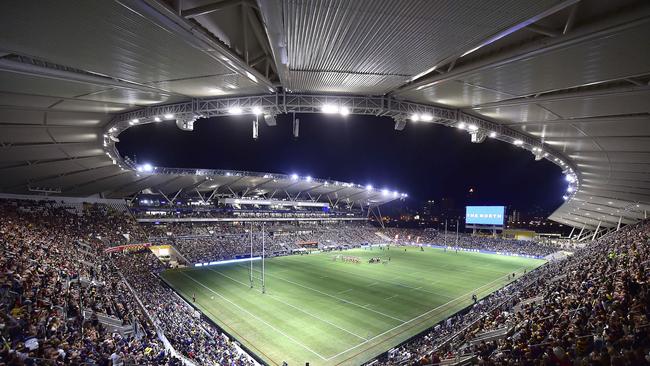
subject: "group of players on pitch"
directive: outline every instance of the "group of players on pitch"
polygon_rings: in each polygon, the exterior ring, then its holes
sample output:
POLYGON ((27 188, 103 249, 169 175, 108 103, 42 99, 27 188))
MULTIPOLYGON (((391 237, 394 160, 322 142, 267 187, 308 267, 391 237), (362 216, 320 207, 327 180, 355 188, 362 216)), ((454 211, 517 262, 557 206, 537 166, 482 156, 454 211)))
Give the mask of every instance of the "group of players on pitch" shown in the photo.
POLYGON ((361 259, 360 257, 350 256, 344 256, 338 255, 333 257, 333 260, 336 261, 340 259, 342 262, 349 263, 361 263, 361 259))

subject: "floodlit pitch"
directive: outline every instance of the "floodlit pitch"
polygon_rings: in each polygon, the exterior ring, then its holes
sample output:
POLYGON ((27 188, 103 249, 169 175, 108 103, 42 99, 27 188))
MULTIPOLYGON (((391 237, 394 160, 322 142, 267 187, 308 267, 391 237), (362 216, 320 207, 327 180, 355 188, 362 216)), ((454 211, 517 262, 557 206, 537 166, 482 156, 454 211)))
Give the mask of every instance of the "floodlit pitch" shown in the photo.
POLYGON ((220 326, 270 365, 281 365, 284 360, 292 365, 358 365, 404 341, 472 303, 473 293, 481 298, 502 287, 510 281, 507 277, 513 273, 518 277, 544 263, 543 260, 427 248, 423 251, 415 247, 393 247, 383 250, 376 248, 274 258, 266 260, 266 294, 261 293, 260 262, 254 264, 254 287, 250 288, 249 263, 238 263, 180 270, 169 270, 162 275, 189 303, 196 296, 195 305, 220 326), (336 255, 360 257, 360 263, 333 259, 336 255), (379 263, 367 263, 372 258, 380 258, 379 263))

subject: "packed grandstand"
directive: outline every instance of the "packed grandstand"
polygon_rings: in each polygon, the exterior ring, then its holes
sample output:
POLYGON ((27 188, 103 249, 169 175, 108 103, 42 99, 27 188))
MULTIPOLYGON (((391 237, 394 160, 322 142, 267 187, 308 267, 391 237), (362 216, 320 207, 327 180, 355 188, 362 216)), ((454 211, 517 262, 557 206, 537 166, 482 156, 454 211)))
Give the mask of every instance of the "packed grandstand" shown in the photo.
MULTIPOLYGON (((164 239, 192 263, 234 258, 250 251, 250 225, 227 223, 196 224, 189 222, 160 227, 150 224, 139 224, 131 212, 96 203, 72 206, 55 200, 1 199, 1 213, 3 338, 6 342, 1 354, 7 365, 59 364, 136 365, 179 365, 187 361, 202 365, 254 365, 259 362, 232 338, 173 291, 158 275, 167 265, 143 244, 164 239)), ((497 365, 542 364, 584 364, 643 365, 650 348, 648 341, 648 285, 650 225, 641 221, 605 236, 563 260, 549 262, 370 362, 375 365, 450 364, 464 360, 497 365)), ((289 255, 303 242, 316 242, 321 247, 356 247, 382 243, 389 237, 392 246, 452 242, 465 249, 479 249, 542 256, 555 252, 558 248, 537 243, 474 236, 448 237, 431 230, 383 228, 364 222, 348 223, 275 224, 264 231, 270 255, 289 255)))

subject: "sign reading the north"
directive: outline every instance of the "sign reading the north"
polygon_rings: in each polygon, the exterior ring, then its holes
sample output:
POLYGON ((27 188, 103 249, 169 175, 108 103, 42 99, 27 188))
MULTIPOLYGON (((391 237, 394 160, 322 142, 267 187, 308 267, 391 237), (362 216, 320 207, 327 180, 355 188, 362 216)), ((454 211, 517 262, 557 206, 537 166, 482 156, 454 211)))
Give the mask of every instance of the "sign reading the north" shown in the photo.
POLYGON ((495 225, 502 226, 504 222, 505 212, 505 206, 466 206, 466 224, 495 225))

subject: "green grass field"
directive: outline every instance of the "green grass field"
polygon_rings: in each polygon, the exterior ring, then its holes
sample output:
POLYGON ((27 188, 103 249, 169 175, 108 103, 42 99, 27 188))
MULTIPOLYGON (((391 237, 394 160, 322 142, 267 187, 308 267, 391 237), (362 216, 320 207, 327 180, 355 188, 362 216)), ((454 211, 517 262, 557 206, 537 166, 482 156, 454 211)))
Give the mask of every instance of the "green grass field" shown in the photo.
POLYGON ((542 260, 464 252, 458 253, 429 248, 423 252, 413 246, 407 249, 394 247, 383 251, 376 248, 372 250, 356 249, 339 253, 343 255, 363 257, 362 263, 356 264, 331 260, 336 253, 325 253, 274 258, 266 260, 266 293, 262 295, 260 280, 261 261, 254 262, 255 286, 250 288, 248 263, 229 264, 198 268, 165 271, 162 276, 189 302, 196 294, 196 305, 210 318, 270 365, 279 365, 286 360, 290 366, 299 365, 358 365, 415 335, 470 304, 472 293, 482 297, 502 287, 508 282, 506 275, 516 272, 518 276, 544 263, 542 260), (366 260, 377 255, 386 258, 390 255, 390 264, 369 264, 366 260))

